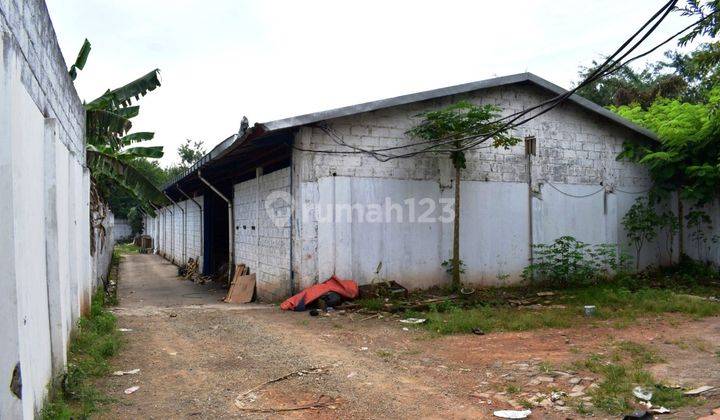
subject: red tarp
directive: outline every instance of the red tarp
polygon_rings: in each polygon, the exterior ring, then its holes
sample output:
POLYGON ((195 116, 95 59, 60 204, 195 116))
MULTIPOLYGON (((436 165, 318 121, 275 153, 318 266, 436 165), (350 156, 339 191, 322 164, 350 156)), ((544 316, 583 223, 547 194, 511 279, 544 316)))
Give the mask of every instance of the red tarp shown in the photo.
POLYGON ((334 292, 347 299, 353 299, 357 297, 359 293, 358 284, 352 280, 344 280, 332 275, 331 278, 322 283, 308 287, 297 294, 284 301, 280 306, 282 310, 296 310, 301 311, 305 309, 305 306, 313 302, 327 293, 334 292))

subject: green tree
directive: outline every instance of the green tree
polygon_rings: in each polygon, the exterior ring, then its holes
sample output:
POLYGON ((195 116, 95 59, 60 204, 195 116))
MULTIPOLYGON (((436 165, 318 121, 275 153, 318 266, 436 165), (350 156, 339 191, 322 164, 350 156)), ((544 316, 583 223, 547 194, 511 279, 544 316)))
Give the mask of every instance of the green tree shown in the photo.
MULTIPOLYGON (((622 67, 615 73, 597 80, 579 89, 578 94, 602 106, 619 106, 635 104, 640 105, 641 108, 646 109, 659 97, 668 98, 681 98, 687 91, 688 83, 682 76, 675 74, 665 74, 661 72, 663 64, 649 65, 642 71, 638 72, 629 67, 622 67)), ((579 76, 580 80, 585 80, 600 64, 594 61, 592 66, 580 69, 579 76)))
MULTIPOLYGON (((138 143, 150 140, 154 137, 154 132, 130 132, 132 125, 131 119, 137 116, 140 108, 132 103, 161 85, 157 69, 119 88, 106 91, 103 95, 84 105, 86 112, 86 147, 87 161, 94 183, 106 199, 120 191, 134 198, 138 206, 152 214, 151 202, 162 203, 166 201, 162 191, 135 166, 139 159, 160 158, 163 154, 163 146, 137 146, 138 143)), ((73 80, 77 75, 77 69, 83 69, 91 49, 90 43, 85 40, 77 59, 69 71, 73 80)))
POLYGON ((622 222, 628 238, 632 242, 635 249, 636 265, 636 270, 639 270, 640 264, 641 252, 644 244, 654 239, 657 235, 657 229, 659 224, 659 220, 651 201, 646 198, 642 197, 637 199, 628 211, 623 217, 622 222))
POLYGON ((460 256, 460 191, 461 171, 466 168, 466 158, 462 140, 472 137, 484 137, 492 135, 494 147, 508 148, 521 140, 508 134, 508 129, 503 127, 503 122, 497 122, 501 109, 493 105, 478 106, 465 101, 462 101, 439 110, 426 112, 419 115, 422 121, 406 133, 410 136, 424 140, 437 142, 438 150, 449 147, 451 151, 441 152, 449 155, 452 164, 455 170, 453 247, 452 256, 452 288, 458 290, 461 286, 460 274, 462 270, 460 256))
POLYGON ((203 157, 206 153, 203 141, 193 141, 187 138, 184 143, 178 147, 177 152, 181 162, 177 165, 171 166, 166 169, 167 177, 170 180, 183 173, 195 163, 203 157))
POLYGON ((706 103, 694 104, 681 102, 677 100, 658 99, 645 111, 638 105, 618 107, 610 107, 613 111, 655 132, 661 140, 659 144, 644 144, 636 142, 626 142, 619 159, 625 158, 641 163, 649 169, 657 189, 666 191, 679 190, 683 198, 690 199, 702 204, 710 201, 717 196, 720 179, 720 141, 720 118, 715 110, 720 104, 720 86, 711 91, 706 103))

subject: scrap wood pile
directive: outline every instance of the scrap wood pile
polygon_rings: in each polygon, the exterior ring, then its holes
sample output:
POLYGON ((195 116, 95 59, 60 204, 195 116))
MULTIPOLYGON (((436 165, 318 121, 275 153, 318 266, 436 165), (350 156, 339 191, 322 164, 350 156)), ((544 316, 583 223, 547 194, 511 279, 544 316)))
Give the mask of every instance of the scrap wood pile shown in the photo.
POLYGON ((197 284, 203 284, 210 280, 212 280, 212 276, 203 276, 199 271, 198 260, 189 257, 188 263, 184 265, 179 268, 179 275, 188 280, 192 281, 197 284))

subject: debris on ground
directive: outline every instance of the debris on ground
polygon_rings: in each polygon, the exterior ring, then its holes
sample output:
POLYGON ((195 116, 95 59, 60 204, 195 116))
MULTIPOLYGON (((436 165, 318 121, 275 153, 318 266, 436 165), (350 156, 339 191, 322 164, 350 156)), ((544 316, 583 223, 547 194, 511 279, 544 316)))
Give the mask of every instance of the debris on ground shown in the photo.
POLYGON ((685 397, 686 396, 697 396, 702 394, 715 388, 714 386, 710 386, 706 385, 684 392, 685 397))
POLYGON ((134 375, 140 372, 140 369, 138 368, 136 369, 134 369, 126 371, 116 371, 111 374, 114 376, 134 375))
POLYGON ((387 297, 395 298, 396 297, 401 297, 406 298, 409 293, 406 288, 394 281, 390 281, 382 279, 375 279, 369 284, 359 286, 360 295, 364 298, 387 297))
POLYGON ((310 305, 328 293, 334 292, 346 299, 355 299, 359 293, 359 289, 357 283, 353 280, 345 280, 333 275, 331 278, 322 283, 311 286, 303 290, 297 294, 284 301, 280 306, 282 310, 303 311, 310 305))
POLYGON ((540 297, 554 296, 556 294, 553 292, 549 291, 546 291, 542 292, 537 292, 536 295, 540 297))
POLYGON ((594 305, 585 305, 584 308, 584 312, 585 316, 590 317, 594 316, 596 312, 596 306, 594 305))
POLYGON ((528 417, 532 412, 531 410, 500 410, 492 412, 495 417, 509 419, 523 419, 528 417))
POLYGON ((321 366, 298 370, 267 381, 240 394, 235 399, 235 404, 237 408, 246 411, 262 412, 291 411, 300 410, 313 408, 328 407, 335 403, 334 398, 321 395, 316 402, 292 407, 268 408, 254 408, 246 407, 243 400, 249 397, 253 402, 257 397, 255 393, 263 389, 269 385, 296 377, 301 377, 306 375, 315 374, 319 375, 326 373, 327 366, 321 366))
POLYGON ((634 388, 632 392, 635 397, 641 400, 645 401, 649 401, 652 399, 653 393, 651 390, 643 388, 639 386, 634 388))
POLYGON ((314 402, 297 406, 287 407, 257 408, 243 407, 238 407, 240 410, 261 413, 272 413, 279 412, 296 411, 308 409, 314 409, 327 407, 333 409, 336 401, 333 397, 322 395, 314 402))
POLYGON ((140 387, 138 386, 133 386, 124 390, 124 393, 128 395, 133 393, 137 391, 140 387))
POLYGON ((427 322, 427 319, 423 318, 407 318, 399 320, 399 322, 407 324, 423 324, 427 322))
POLYGON ((472 329, 473 334, 480 335, 485 335, 485 332, 481 329, 477 327, 476 327, 472 329))
POLYGON ((661 407, 654 407, 649 409, 648 411, 653 414, 667 414, 671 412, 670 410, 663 406, 659 406, 661 407))
POLYGON ((650 413, 646 411, 636 411, 632 413, 624 416, 622 420, 652 420, 654 416, 650 413))
POLYGON ((117 330, 120 332, 132 332, 133 330, 129 328, 118 328, 117 330))

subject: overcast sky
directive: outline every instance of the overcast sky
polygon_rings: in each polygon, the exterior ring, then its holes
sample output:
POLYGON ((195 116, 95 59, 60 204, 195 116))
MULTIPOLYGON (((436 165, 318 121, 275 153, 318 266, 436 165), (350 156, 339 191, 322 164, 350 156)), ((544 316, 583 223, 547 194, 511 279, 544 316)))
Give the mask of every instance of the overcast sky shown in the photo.
MULTIPOLYGON (((663 4, 664 0, 444 1, 352 1, 130 0, 46 0, 67 63, 72 63, 85 37, 90 40, 93 48, 87 64, 75 82, 81 98, 88 100, 159 67, 163 86, 140 101, 141 113, 134 121, 135 130, 156 132, 154 143, 166 146, 163 165, 177 161, 176 147, 186 138, 205 141, 208 149, 238 130, 242 116, 247 114, 250 124, 492 77, 529 71, 567 88, 576 81, 578 68, 612 52, 663 4)), ((659 41, 690 22, 675 13, 665 21, 651 40, 659 41)), ((660 59, 659 53, 649 59, 660 59)))

